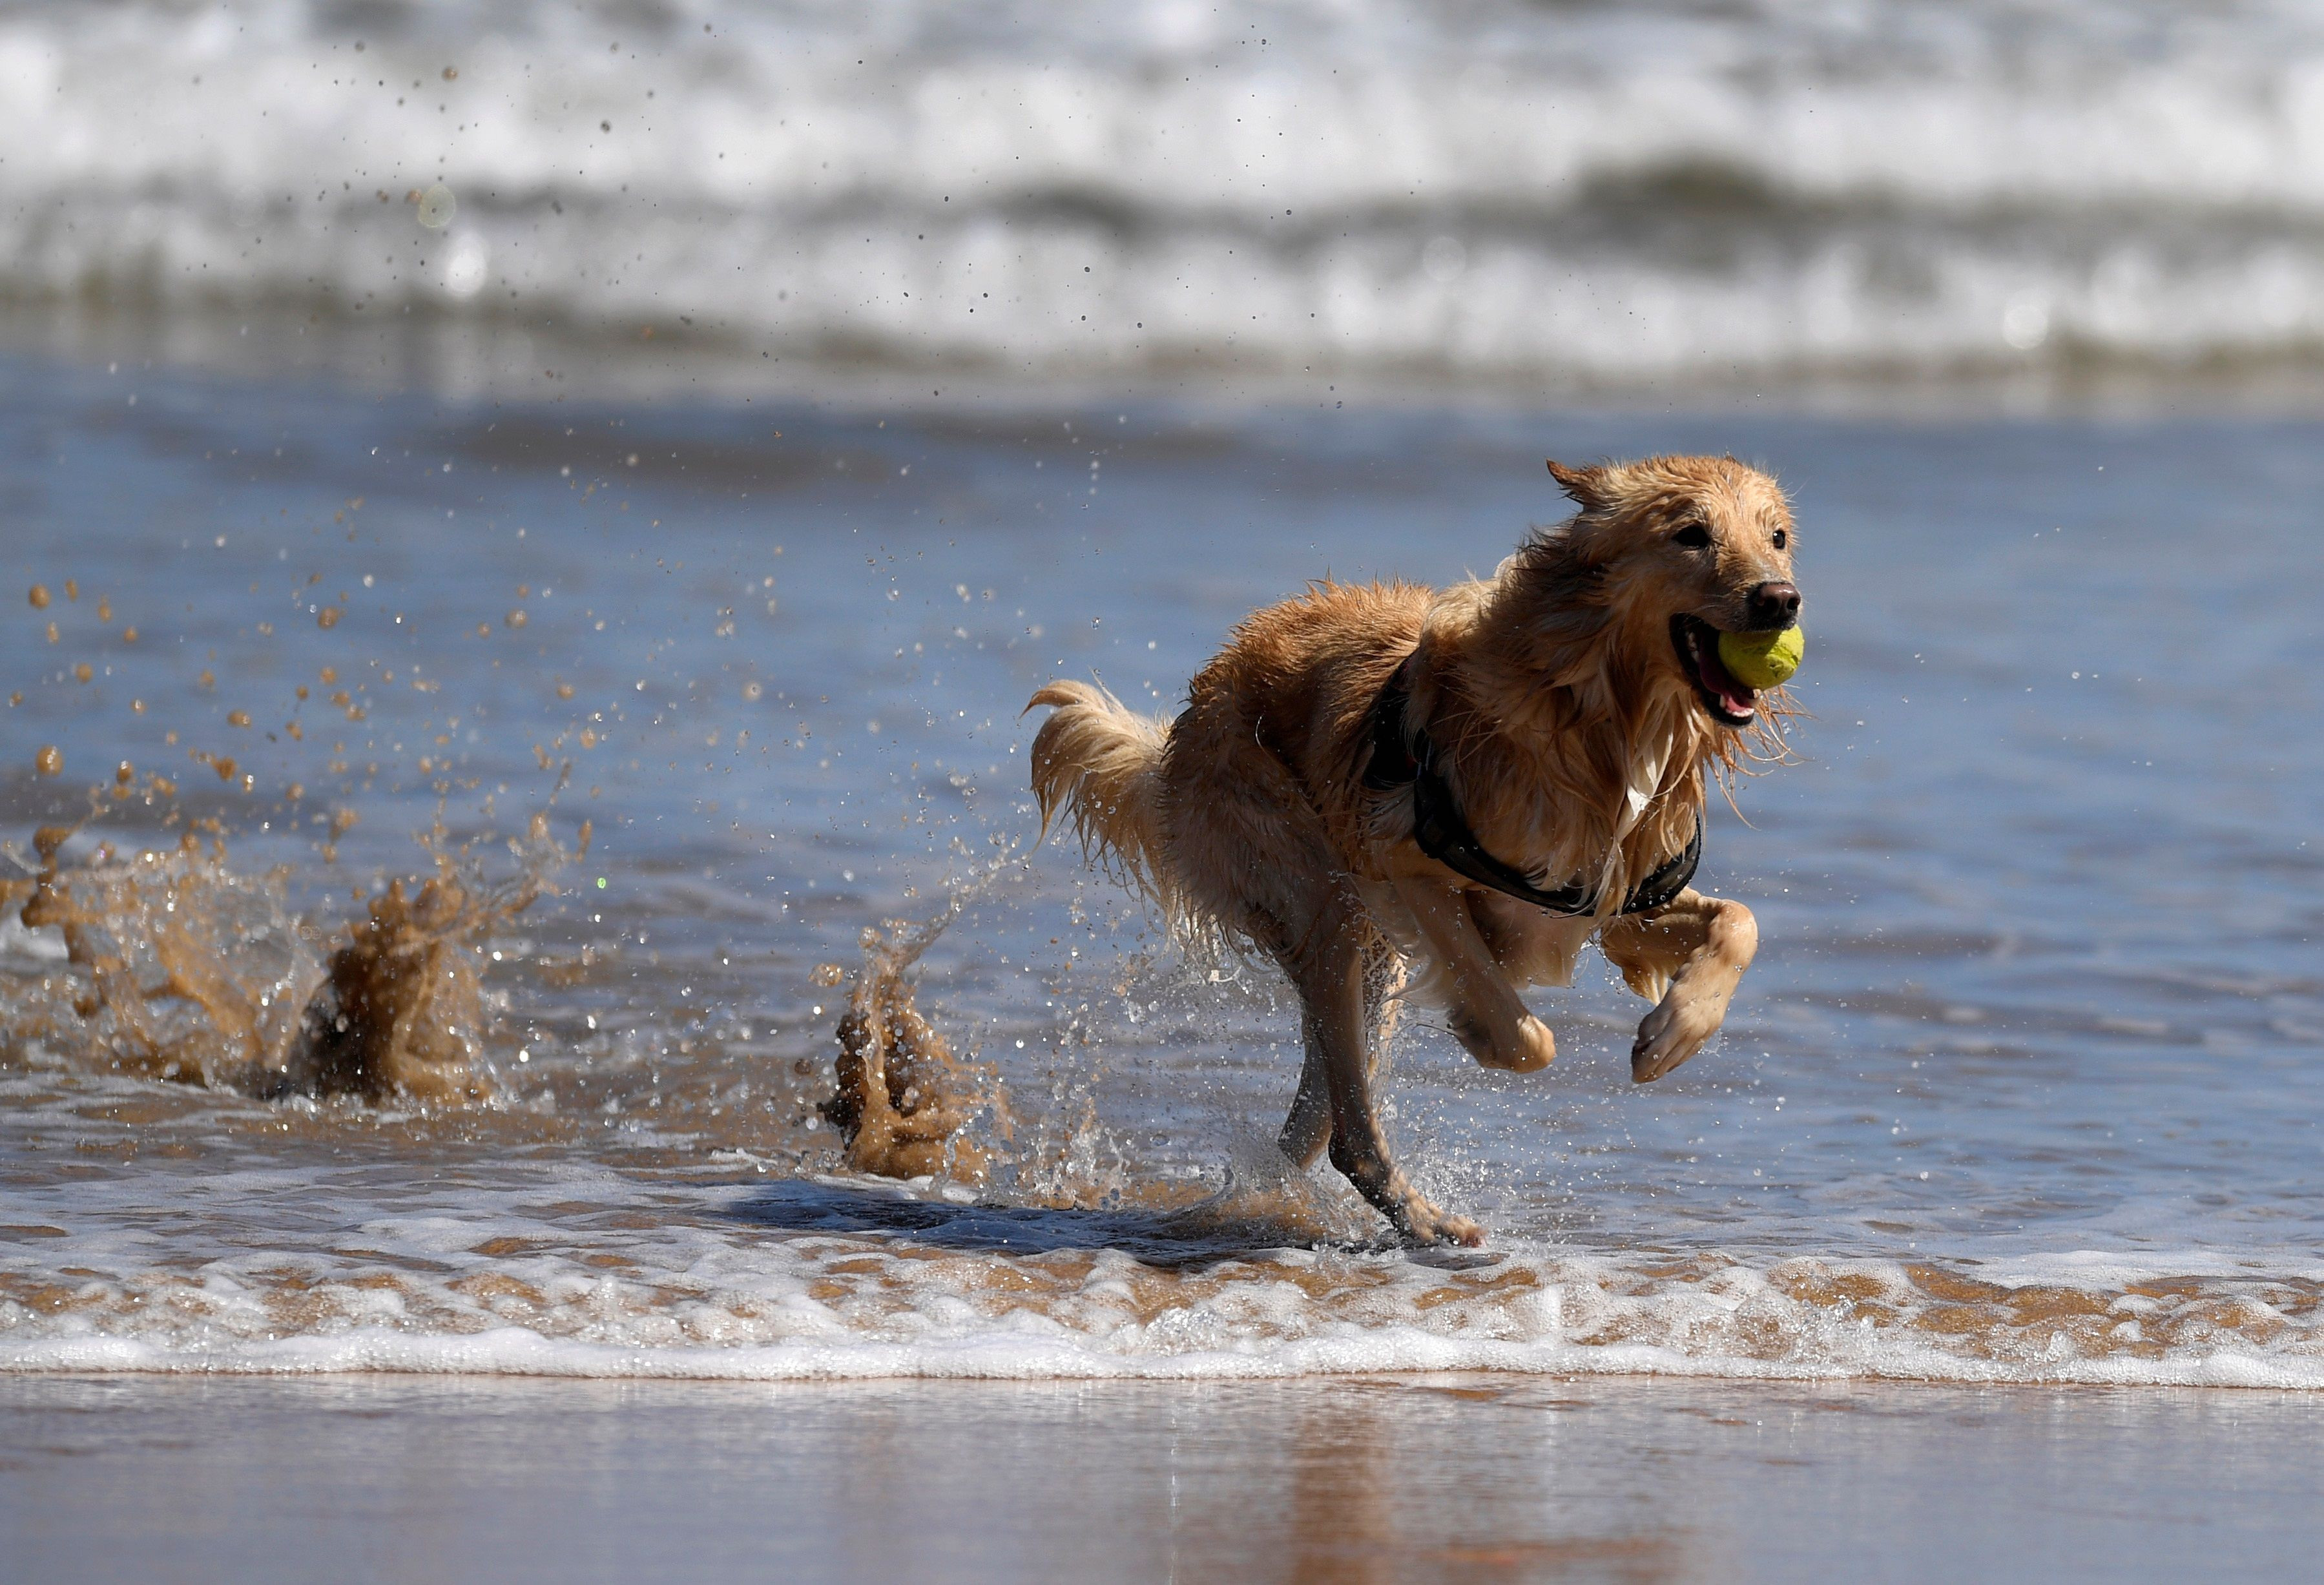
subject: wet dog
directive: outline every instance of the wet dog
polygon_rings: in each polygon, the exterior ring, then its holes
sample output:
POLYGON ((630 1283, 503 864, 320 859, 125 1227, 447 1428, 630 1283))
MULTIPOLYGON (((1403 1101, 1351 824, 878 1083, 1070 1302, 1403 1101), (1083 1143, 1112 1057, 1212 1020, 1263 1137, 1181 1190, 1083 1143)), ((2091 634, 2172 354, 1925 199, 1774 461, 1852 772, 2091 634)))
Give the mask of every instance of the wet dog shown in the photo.
POLYGON ((1763 696, 1729 674, 1717 656, 1720 632, 1781 631, 1798 621, 1791 512, 1774 480, 1729 458, 1665 456, 1626 464, 1549 469, 1579 509, 1566 522, 1536 532, 1488 578, 1445 588, 1326 584, 1250 616, 1191 684, 1189 703, 1174 722, 1144 717, 1089 684, 1054 681, 1028 705, 1055 706, 1031 748, 1032 783, 1045 819, 1065 812, 1093 853, 1115 861, 1184 933, 1266 954, 1287 974, 1302 1002, 1305 1063, 1280 1147, 1304 1166, 1323 1153, 1409 1241, 1477 1244, 1483 1230, 1424 1198, 1392 1162, 1375 1101, 1376 1058, 1402 997, 1442 1009, 1452 1032, 1481 1064, 1527 1073, 1553 1059, 1554 1037, 1518 997, 1521 986, 1569 984, 1578 954, 1593 936, 1632 989, 1652 1001, 1631 1053, 1634 1081, 1651 1082, 1687 1061, 1718 1029, 1757 942, 1748 909, 1691 889, 1710 781, 1780 752, 1781 694, 1763 696))

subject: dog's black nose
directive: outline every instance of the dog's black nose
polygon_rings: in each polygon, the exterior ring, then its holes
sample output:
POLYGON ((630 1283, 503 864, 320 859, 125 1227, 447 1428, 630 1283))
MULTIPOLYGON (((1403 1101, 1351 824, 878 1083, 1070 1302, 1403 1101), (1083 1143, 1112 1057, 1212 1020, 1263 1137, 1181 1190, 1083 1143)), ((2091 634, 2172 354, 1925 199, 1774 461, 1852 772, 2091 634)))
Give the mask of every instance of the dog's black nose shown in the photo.
POLYGON ((1779 629, 1786 627, 1795 621, 1802 604, 1802 596, 1795 585, 1788 581, 1778 580, 1761 584, 1751 592, 1748 604, 1750 620, 1757 629, 1779 629))

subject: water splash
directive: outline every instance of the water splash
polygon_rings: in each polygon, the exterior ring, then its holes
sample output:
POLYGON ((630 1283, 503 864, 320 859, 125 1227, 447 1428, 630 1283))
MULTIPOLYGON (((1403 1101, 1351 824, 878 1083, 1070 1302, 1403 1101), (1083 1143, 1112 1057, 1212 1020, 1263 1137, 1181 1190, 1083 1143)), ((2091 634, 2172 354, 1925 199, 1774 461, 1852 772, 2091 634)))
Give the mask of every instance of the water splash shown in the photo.
POLYGON ((254 1074, 282 1065, 298 1031, 298 1011, 323 976, 314 945, 286 903, 284 871, 248 876, 229 868, 222 838, 185 832, 175 849, 148 849, 123 858, 103 843, 82 862, 67 862, 65 849, 80 827, 60 825, 36 832, 32 860, 12 843, 0 852, 32 877, 5 883, 8 902, 27 895, 15 918, 28 933, 53 929, 62 940, 61 965, 25 942, 37 973, 23 973, 0 1000, 0 1034, 12 1047, 36 1041, 129 1075, 215 1086, 249 1087, 254 1074))
POLYGON ((554 871, 586 852, 592 830, 584 823, 576 852, 567 852, 549 834, 545 815, 533 816, 525 839, 510 843, 520 865, 515 876, 494 886, 481 880, 466 849, 456 853, 444 846, 440 825, 427 843, 438 871, 407 898, 401 880, 392 881, 332 956, 322 986, 307 1006, 298 1043, 270 1093, 352 1094, 377 1102, 397 1093, 422 1101, 484 1100, 489 1089, 475 1065, 484 1018, 480 968, 483 945, 491 934, 549 891, 554 871))
MULTIPOLYGON (((843 1136, 845 1163, 855 1171, 906 1180, 937 1174, 964 1183, 982 1184, 1001 1157, 995 1144, 965 1138, 964 1129, 981 1114, 990 1112, 997 1141, 1007 1141, 1015 1123, 996 1067, 964 1060, 918 1008, 914 971, 922 956, 973 901, 1021 865, 1017 843, 1003 837, 990 858, 946 881, 945 908, 923 922, 895 918, 864 928, 860 938, 864 955, 837 1029, 836 1090, 817 1110, 843 1136)), ((825 964, 814 972, 816 983, 836 987, 847 978, 840 965, 825 964)))
POLYGON ((78 861, 66 852, 83 825, 50 825, 35 833, 32 857, 10 843, 0 853, 29 874, 0 883, 0 909, 15 904, 11 957, 0 974, 0 1050, 32 1048, 138 1078, 169 1080, 273 1099, 294 1093, 450 1101, 484 1099, 489 1090, 475 1067, 484 1020, 479 963, 488 936, 549 889, 557 869, 586 851, 590 832, 585 822, 576 852, 563 848, 536 814, 524 837, 509 842, 517 871, 498 884, 485 880, 473 843, 453 849, 439 825, 422 840, 438 869, 411 896, 393 881, 325 960, 331 936, 290 907, 287 867, 251 875, 232 868, 222 834, 186 832, 176 845, 121 855, 106 841, 78 861))
MULTIPOLYGON (((944 911, 921 925, 898 919, 862 931, 863 960, 837 1031, 836 1093, 819 1110, 844 1137, 847 1164, 859 1172, 906 1179, 937 1174, 965 1182, 982 1182, 994 1157, 991 1147, 961 1137, 966 1123, 989 1108, 1005 1132, 1009 1115, 998 1073, 989 1065, 964 1062, 917 1007, 913 969, 925 951, 959 915, 966 894, 956 891, 944 911)), ((841 972, 827 965, 817 977, 835 985, 841 972)))

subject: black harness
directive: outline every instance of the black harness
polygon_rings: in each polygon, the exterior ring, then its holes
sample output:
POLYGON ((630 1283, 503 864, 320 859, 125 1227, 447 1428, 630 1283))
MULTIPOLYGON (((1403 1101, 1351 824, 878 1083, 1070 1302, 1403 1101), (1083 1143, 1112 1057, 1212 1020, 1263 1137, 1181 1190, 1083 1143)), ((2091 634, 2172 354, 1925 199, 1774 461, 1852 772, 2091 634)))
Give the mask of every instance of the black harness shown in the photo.
MULTIPOLYGON (((1415 841, 1426 855, 1471 880, 1563 917, 1591 917, 1598 912, 1598 890, 1577 880, 1554 889, 1539 889, 1522 872, 1488 852, 1467 823, 1434 762, 1434 748, 1425 730, 1407 729, 1409 661, 1399 667, 1382 689, 1371 711, 1371 754, 1361 783, 1376 792, 1411 787, 1415 841)), ((1703 844, 1704 825, 1699 812, 1694 833, 1687 846, 1633 888, 1618 910, 1623 915, 1651 913, 1668 906, 1686 888, 1697 870, 1703 844)))

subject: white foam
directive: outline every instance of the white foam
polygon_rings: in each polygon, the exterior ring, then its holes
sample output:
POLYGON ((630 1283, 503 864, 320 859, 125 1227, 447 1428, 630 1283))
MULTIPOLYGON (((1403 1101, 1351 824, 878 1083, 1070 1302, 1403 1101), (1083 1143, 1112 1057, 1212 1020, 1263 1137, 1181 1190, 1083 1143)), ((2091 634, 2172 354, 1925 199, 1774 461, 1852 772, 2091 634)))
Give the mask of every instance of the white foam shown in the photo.
POLYGON ((1142 1237, 1137 1219, 979 1207, 799 1183, 673 1192, 590 1168, 562 1167, 499 1187, 382 1189, 359 1173, 251 1172, 39 1191, 13 1205, 0 1269, 0 1368, 20 1371, 427 1372, 771 1379, 896 1377, 1229 1378, 1373 1371, 1478 1370, 2182 1385, 2324 1388, 2324 1334, 2310 1312, 2324 1267, 2219 1251, 2079 1252, 1974 1266, 1713 1254, 1650 1257, 1519 1243, 1495 1265, 1443 1266, 1394 1253, 1219 1249, 1190 1266, 1157 1267, 1103 1240, 1142 1237), (309 1208, 302 1226, 263 1226, 247 1213, 270 1201, 309 1208), (187 1260, 205 1225, 219 1229, 214 1258, 187 1260), (165 1242, 150 1231, 165 1203, 174 1229, 165 1242))

